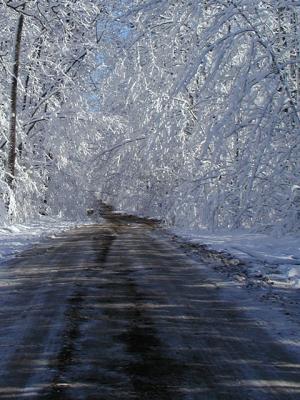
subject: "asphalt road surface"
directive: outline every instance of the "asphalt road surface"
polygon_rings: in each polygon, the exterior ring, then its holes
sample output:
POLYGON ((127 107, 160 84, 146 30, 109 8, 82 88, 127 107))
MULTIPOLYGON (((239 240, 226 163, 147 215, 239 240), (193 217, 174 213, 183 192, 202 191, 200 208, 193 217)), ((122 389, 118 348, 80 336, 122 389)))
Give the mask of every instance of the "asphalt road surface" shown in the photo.
POLYGON ((300 365, 288 344, 280 344, 259 321, 248 316, 245 302, 230 300, 231 287, 219 287, 209 273, 209 268, 190 259, 171 244, 168 239, 151 225, 116 218, 103 225, 92 225, 73 230, 26 252, 10 263, 1 281, 0 336, 0 399, 89 399, 140 399, 144 400, 213 399, 229 400, 240 399, 300 399, 300 365))

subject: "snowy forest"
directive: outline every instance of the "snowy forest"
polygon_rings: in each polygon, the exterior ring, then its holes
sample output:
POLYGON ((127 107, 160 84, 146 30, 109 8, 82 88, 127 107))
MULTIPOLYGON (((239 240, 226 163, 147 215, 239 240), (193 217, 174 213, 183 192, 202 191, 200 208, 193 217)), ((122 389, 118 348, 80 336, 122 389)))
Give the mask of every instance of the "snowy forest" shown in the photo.
POLYGON ((244 228, 282 234, 300 230, 300 2, 295 0, 96 0, 90 1, 68 0, 8 0, 0 2, 0 180, 1 184, 0 211, 2 224, 24 221, 43 215, 80 219, 97 196, 117 209, 162 219, 167 225, 206 228, 211 230, 244 228))

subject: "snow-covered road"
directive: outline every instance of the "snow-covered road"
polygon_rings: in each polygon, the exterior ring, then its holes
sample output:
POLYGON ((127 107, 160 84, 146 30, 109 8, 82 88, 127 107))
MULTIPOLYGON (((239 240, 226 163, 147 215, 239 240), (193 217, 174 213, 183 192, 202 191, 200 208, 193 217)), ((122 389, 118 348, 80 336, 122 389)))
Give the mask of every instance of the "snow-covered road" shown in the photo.
POLYGON ((268 310, 265 304, 253 301, 238 285, 225 281, 208 267, 189 258, 153 226, 124 220, 118 217, 102 225, 91 225, 72 230, 21 254, 16 260, 12 260, 2 272, 1 288, 0 341, 0 399, 141 399, 145 400, 186 399, 232 399, 300 399, 300 375, 299 336, 285 341, 284 325, 276 315, 276 310, 268 310))

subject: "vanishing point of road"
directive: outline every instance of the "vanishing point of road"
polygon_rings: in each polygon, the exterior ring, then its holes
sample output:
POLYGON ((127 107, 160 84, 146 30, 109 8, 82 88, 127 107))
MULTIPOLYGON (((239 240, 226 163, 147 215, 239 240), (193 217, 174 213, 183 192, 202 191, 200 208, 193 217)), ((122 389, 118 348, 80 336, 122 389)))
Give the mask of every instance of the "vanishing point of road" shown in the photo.
POLYGON ((289 346, 276 341, 261 324, 246 313, 248 305, 242 298, 238 301, 231 300, 229 292, 236 289, 217 284, 206 266, 187 257, 152 224, 118 217, 103 224, 84 226, 47 241, 23 253, 9 264, 1 281, 0 338, 0 399, 37 399, 62 400, 93 399, 190 400, 281 399, 300 399, 300 366, 289 346))

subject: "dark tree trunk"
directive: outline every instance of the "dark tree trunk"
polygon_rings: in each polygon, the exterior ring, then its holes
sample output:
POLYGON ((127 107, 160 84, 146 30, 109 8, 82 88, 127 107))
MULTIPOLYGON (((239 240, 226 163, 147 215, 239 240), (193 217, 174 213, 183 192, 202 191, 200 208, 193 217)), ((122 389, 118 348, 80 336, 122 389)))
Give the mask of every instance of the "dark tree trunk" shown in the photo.
POLYGON ((7 181, 10 187, 12 187, 15 175, 16 151, 16 132, 17 110, 18 85, 18 81, 20 61, 20 54, 22 34, 23 27, 24 21, 24 15, 21 13, 18 19, 17 29, 14 48, 13 63, 13 72, 11 84, 10 107, 9 135, 8 157, 7 160, 7 181))

